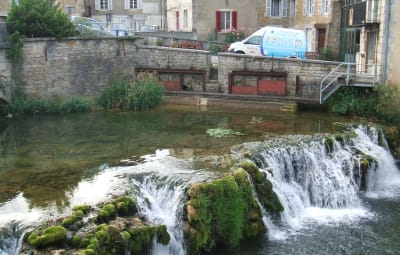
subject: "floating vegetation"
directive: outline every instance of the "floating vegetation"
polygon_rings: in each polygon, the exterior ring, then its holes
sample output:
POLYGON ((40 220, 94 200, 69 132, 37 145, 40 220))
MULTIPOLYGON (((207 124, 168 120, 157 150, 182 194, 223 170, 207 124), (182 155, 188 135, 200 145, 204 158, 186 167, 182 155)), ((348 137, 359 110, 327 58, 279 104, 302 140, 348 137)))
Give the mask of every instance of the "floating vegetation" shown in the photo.
POLYGON ((243 135, 243 133, 236 131, 235 131, 231 129, 225 129, 217 128, 215 129, 209 129, 207 130, 207 134, 213 137, 217 137, 218 138, 230 136, 239 135, 243 135))
POLYGON ((252 116, 252 118, 250 122, 250 124, 257 124, 263 122, 263 118, 258 116, 252 116))

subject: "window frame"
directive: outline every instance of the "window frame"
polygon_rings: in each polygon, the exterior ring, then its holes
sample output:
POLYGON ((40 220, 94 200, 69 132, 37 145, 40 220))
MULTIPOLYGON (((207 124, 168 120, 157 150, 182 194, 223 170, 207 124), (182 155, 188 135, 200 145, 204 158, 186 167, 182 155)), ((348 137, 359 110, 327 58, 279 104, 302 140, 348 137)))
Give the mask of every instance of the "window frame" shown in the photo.
POLYGON ((304 0, 304 6, 303 10, 304 16, 313 16, 315 12, 315 0, 304 0))
POLYGON ((218 32, 228 32, 232 30, 237 30, 237 11, 233 10, 217 10, 216 13, 216 28, 218 32), (228 27, 226 15, 229 13, 230 14, 229 23, 229 27, 228 27))
POLYGON ((270 17, 288 17, 288 0, 266 0, 266 7, 265 16, 270 17), (272 10, 278 8, 278 15, 272 15, 276 13, 276 12, 272 10), (275 3, 278 2, 277 4, 275 3))
POLYGON ((141 0, 125 0, 125 9, 129 10, 130 9, 142 9, 143 7, 143 1, 141 0), (134 6, 136 5, 136 7, 134 6), (136 4, 135 3, 136 1, 136 4))
POLYGON ((95 10, 97 11, 112 10, 112 0, 95 0, 95 10), (106 4, 104 4, 106 1, 107 5, 108 6, 103 6, 106 4))

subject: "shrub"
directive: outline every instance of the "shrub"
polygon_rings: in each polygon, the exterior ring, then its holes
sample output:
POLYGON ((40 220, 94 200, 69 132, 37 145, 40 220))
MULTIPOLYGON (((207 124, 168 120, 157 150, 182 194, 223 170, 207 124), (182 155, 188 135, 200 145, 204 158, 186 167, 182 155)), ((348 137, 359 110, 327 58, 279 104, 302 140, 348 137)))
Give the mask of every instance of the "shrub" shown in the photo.
POLYGON ((233 29, 228 33, 227 33, 225 37, 225 41, 226 43, 230 43, 242 40, 246 37, 244 31, 245 30, 239 30, 233 29))
POLYGON ((103 90, 97 100, 97 104, 102 107, 106 109, 123 109, 128 107, 131 88, 130 83, 126 81, 121 80, 112 83, 111 86, 108 87, 103 90))
POLYGON ((17 4, 13 3, 7 17, 7 30, 12 35, 17 31, 21 36, 32 37, 54 37, 59 38, 71 36, 75 34, 74 26, 65 13, 55 5, 53 0, 19 0, 17 4))
POLYGON ((163 93, 163 89, 159 82, 156 80, 153 74, 146 74, 146 75, 139 77, 132 89, 132 92, 130 100, 130 109, 137 111, 148 110, 156 107, 160 105, 162 101, 163 93))

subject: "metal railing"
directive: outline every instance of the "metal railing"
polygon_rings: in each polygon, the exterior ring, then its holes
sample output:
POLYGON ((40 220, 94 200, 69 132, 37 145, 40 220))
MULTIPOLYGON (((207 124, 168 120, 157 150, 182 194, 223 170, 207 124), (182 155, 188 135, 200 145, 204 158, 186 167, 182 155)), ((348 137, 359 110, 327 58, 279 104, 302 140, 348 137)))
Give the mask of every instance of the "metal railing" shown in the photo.
POLYGON ((341 63, 337 66, 328 74, 321 80, 320 87, 320 104, 321 104, 338 89, 342 86, 374 87, 376 84, 381 82, 381 66, 376 64, 367 64, 345 63, 341 63), (339 82, 342 78, 343 82, 339 82))

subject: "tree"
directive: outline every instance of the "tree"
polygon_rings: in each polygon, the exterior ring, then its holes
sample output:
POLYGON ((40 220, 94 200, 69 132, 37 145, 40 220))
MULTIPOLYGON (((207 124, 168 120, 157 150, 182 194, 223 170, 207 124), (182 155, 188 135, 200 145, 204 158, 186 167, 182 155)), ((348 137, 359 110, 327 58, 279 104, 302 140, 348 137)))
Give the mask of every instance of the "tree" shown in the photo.
POLYGON ((59 38, 71 36, 75 34, 74 26, 67 16, 62 10, 58 8, 59 6, 54 4, 54 0, 19 0, 17 5, 14 0, 7 17, 7 27, 8 31, 11 35, 17 32, 22 36, 29 37, 54 37, 59 38))

